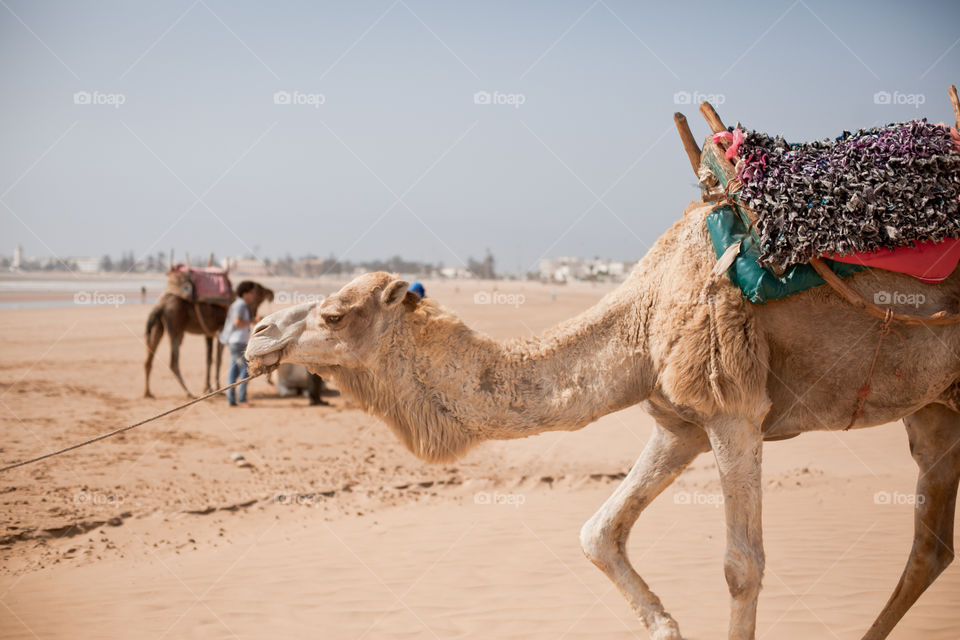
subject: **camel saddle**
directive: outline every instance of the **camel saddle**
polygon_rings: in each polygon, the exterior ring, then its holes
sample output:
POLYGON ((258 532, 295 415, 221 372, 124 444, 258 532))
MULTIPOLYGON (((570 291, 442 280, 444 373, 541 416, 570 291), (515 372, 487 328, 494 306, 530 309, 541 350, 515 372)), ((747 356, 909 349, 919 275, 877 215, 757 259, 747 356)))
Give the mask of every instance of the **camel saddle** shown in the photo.
POLYGON ((869 302, 842 280, 863 269, 880 268, 908 273, 928 283, 942 280, 955 270, 960 259, 960 99, 953 86, 950 94, 958 126, 928 125, 924 119, 841 136, 835 142, 812 143, 806 148, 735 128, 729 131, 709 103, 701 104, 700 110, 714 132, 699 149, 682 114, 674 116, 683 144, 702 188, 706 223, 718 261, 714 273, 725 273, 750 301, 761 304, 827 283, 852 305, 885 322, 930 326, 959 323, 960 318, 941 311, 928 316, 905 315, 869 302), (794 199, 793 188, 803 193, 794 199), (776 149, 771 155, 764 148, 776 149), (737 157, 741 150, 749 155, 737 157))
POLYGON ((226 270, 216 267, 209 267, 197 268, 178 264, 169 271, 166 291, 190 303, 204 303, 228 306, 234 298, 232 286, 226 270))

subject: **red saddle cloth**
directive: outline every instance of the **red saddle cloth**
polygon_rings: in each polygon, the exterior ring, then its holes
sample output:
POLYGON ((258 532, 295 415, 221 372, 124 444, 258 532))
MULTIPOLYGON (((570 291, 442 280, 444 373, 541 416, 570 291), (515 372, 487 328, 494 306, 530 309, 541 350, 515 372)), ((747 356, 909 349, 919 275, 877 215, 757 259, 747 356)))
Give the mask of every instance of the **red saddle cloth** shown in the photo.
POLYGON ((189 271, 191 281, 194 287, 194 296, 197 301, 230 301, 232 297, 231 283, 225 271, 216 267, 188 268, 184 265, 177 265, 177 269, 181 271, 189 271))
POLYGON ((834 254, 825 254, 825 257, 835 261, 883 269, 908 274, 928 283, 938 283, 947 278, 956 268, 960 259, 960 238, 948 238, 939 242, 920 242, 913 246, 907 246, 894 249, 881 249, 871 252, 857 253, 841 256, 834 254))

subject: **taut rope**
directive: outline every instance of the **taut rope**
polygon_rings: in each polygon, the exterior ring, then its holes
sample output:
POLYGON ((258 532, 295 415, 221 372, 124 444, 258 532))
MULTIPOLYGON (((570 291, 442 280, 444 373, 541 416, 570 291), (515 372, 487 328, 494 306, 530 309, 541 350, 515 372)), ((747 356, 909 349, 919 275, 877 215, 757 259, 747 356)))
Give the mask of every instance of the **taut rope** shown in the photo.
POLYGON ((79 443, 26 460, 5 466, 0 469, 0 473, 4 472, 64 453, 122 433, 163 417, 197 403, 256 378, 261 374, 248 376, 243 379, 194 399, 156 415, 127 426, 122 427, 79 443))

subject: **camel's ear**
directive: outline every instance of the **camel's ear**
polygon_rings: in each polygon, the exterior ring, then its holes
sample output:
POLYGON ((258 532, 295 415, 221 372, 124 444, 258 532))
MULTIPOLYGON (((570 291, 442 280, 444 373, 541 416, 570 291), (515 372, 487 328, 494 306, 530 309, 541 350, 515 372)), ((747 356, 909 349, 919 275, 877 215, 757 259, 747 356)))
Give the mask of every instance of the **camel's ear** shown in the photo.
POLYGON ((391 307, 397 305, 403 301, 409 288, 409 283, 402 280, 394 280, 385 287, 381 295, 381 301, 385 307, 391 307))

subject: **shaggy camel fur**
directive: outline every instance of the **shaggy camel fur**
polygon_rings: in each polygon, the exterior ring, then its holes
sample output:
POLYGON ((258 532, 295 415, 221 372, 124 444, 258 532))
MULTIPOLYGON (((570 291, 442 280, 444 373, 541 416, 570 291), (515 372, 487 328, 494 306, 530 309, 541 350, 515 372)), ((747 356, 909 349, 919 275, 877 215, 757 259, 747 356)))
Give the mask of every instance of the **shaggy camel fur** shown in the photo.
MULTIPOLYGON (((763 441, 789 438, 811 430, 842 430, 849 425, 857 403, 857 393, 875 352, 881 322, 849 306, 827 286, 761 306, 748 303, 726 277, 710 275, 716 261, 705 227, 702 207, 692 207, 658 241, 623 284, 590 309, 536 337, 499 342, 474 331, 431 300, 407 294, 407 283, 383 272, 361 276, 321 303, 300 305, 271 314, 256 326, 246 354, 255 372, 286 362, 303 364, 322 376, 333 376, 343 391, 385 421, 412 453, 428 461, 452 460, 482 440, 526 437, 547 430, 576 430, 606 414, 642 402, 657 424, 643 452, 621 485, 581 530, 583 551, 617 586, 657 640, 681 638, 678 625, 627 559, 627 536, 639 515, 701 452, 714 452, 725 499, 727 542, 724 569, 732 600, 728 638, 753 639, 764 564, 761 521, 761 462, 763 441)), ((882 639, 953 558, 953 522, 960 466, 960 325, 945 327, 905 326, 885 338, 864 410, 853 426, 859 429, 903 419, 920 473, 914 543, 898 586, 864 638, 882 639)), ((848 282, 870 300, 877 291, 923 295, 924 303, 908 312, 958 311, 960 270, 936 287, 897 273, 866 270, 848 282)))
MULTIPOLYGON (((204 336, 206 347, 206 367, 204 393, 208 393, 213 389, 210 384, 211 360, 214 344, 216 344, 215 388, 219 388, 219 378, 222 356, 222 347, 217 336, 226 319, 228 309, 220 305, 207 303, 191 303, 171 293, 164 293, 151 311, 146 324, 146 358, 144 363, 145 375, 145 398, 153 398, 149 385, 153 359, 165 330, 170 336, 170 369, 188 397, 194 397, 186 386, 179 369, 179 352, 185 333, 199 334, 204 336)), ((265 301, 272 301, 274 296, 273 291, 254 282, 257 296, 254 306, 251 310, 252 317, 256 316, 257 308, 265 301)))

